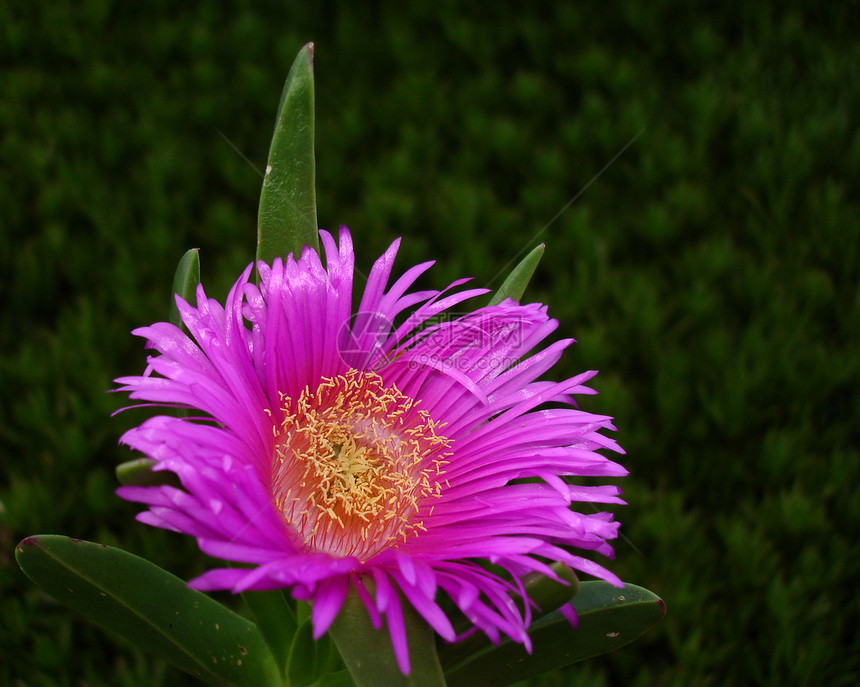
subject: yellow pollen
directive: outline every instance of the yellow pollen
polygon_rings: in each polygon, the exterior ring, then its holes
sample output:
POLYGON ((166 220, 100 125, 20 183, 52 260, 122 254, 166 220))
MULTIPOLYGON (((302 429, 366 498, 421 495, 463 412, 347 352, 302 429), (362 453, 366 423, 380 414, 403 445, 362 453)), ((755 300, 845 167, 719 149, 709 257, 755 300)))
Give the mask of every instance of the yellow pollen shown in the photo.
POLYGON ((394 386, 386 387, 378 374, 349 370, 346 374, 324 379, 313 393, 307 387, 296 399, 281 395, 281 424, 274 426, 275 442, 272 463, 272 492, 276 506, 303 539, 308 549, 339 555, 354 555, 364 561, 396 542, 404 542, 425 529, 423 518, 429 516, 445 482, 444 467, 449 461, 451 440, 437 432, 441 425, 394 386))

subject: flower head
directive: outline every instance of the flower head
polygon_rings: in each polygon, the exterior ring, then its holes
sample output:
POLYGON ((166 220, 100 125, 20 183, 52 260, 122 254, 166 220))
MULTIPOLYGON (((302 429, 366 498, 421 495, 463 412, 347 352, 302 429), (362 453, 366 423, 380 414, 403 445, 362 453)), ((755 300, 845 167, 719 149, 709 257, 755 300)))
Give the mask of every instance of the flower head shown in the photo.
POLYGON ((198 288, 196 307, 176 299, 190 336, 166 322, 135 330, 155 351, 143 375, 116 380, 131 397, 153 405, 191 409, 191 417, 156 416, 126 433, 120 441, 156 460, 155 469, 175 472, 183 487, 121 487, 118 495, 149 507, 137 517, 141 522, 194 536, 205 553, 253 567, 212 569, 190 583, 197 589, 240 591, 289 588, 295 598, 312 601, 315 636, 325 633, 353 585, 378 627, 384 614, 401 669, 409 669, 400 595, 447 641, 458 638, 439 602, 443 592, 475 626, 497 642, 502 634, 528 646, 529 605, 511 603, 522 592, 521 577, 533 571, 555 576, 547 564, 556 561, 619 585, 616 576, 574 550, 587 549, 609 556, 618 527, 609 513, 572 510, 572 502, 621 503, 616 486, 576 486, 569 477, 624 475, 626 470, 595 451, 621 449, 600 431, 613 428, 610 418, 577 410, 572 395, 592 392, 585 385, 593 371, 559 382, 535 381, 555 364, 572 340, 560 340, 532 353, 557 326, 543 307, 506 301, 457 316, 445 314, 483 289, 454 291, 465 279, 441 291, 408 291, 431 263, 416 265, 388 287, 398 241, 374 264, 353 317, 353 250, 349 232, 342 228, 339 244, 326 232, 320 232, 327 266, 308 248, 299 258, 259 265, 260 285, 250 283, 250 265, 232 288, 223 307, 198 288), (372 579, 376 592, 368 594, 360 578, 372 579))

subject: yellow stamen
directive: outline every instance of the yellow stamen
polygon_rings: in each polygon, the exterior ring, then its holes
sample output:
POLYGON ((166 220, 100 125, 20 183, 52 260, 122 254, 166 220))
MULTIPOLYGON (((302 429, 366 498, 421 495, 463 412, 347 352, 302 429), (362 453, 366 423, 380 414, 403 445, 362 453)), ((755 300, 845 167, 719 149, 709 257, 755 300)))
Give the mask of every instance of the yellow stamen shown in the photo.
POLYGON ((302 536, 308 549, 340 555, 354 555, 365 561, 397 540, 404 542, 421 531, 427 531, 422 519, 432 513, 432 503, 441 493, 451 440, 436 433, 441 425, 417 406, 418 402, 402 394, 395 386, 386 387, 380 375, 350 369, 346 374, 324 379, 314 393, 306 388, 297 398, 281 397, 282 423, 274 428, 276 437, 272 466, 272 490, 276 506, 302 536))

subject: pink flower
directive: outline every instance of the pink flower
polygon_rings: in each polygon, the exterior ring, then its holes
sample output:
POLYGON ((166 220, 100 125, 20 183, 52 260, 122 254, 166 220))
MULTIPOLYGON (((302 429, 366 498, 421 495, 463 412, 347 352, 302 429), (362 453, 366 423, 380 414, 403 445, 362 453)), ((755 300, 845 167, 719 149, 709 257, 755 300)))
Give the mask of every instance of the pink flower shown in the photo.
POLYGON ((610 418, 577 410, 571 395, 593 392, 583 384, 596 373, 587 372, 561 382, 534 381, 552 367, 572 340, 557 341, 528 356, 557 326, 540 304, 521 305, 510 300, 455 317, 446 313, 484 289, 453 291, 464 279, 441 291, 407 291, 432 262, 415 265, 386 290, 399 240, 374 264, 354 317, 352 301, 354 257, 350 234, 342 228, 339 247, 327 232, 321 232, 327 268, 310 248, 300 258, 259 265, 261 285, 249 283, 250 265, 231 289, 224 308, 198 288, 197 308, 176 299, 191 337, 164 321, 133 332, 159 353, 150 357, 144 375, 116 380, 131 397, 153 405, 191 409, 191 418, 157 416, 124 434, 121 441, 177 475, 183 487, 121 487, 118 495, 150 507, 137 517, 141 522, 194 536, 207 555, 255 566, 212 569, 190 583, 195 589, 240 591, 288 588, 296 599, 312 601, 314 634, 319 638, 333 622, 352 584, 378 627, 384 614, 401 669, 408 673, 409 663, 400 598, 395 587, 440 636, 451 642, 458 638, 438 600, 446 594, 473 625, 497 642, 503 634, 529 647, 530 608, 522 612, 510 597, 522 594, 521 576, 536 571, 553 576, 547 562, 561 561, 575 569, 620 585, 616 576, 573 551, 584 548, 609 556, 618 525, 609 513, 572 511, 571 503, 621 503, 616 486, 575 486, 567 476, 624 476, 625 469, 595 451, 621 449, 600 431, 613 428, 610 418), (363 575, 376 583, 373 596, 358 581, 363 575), (487 570, 486 561, 510 573, 504 577, 487 570))

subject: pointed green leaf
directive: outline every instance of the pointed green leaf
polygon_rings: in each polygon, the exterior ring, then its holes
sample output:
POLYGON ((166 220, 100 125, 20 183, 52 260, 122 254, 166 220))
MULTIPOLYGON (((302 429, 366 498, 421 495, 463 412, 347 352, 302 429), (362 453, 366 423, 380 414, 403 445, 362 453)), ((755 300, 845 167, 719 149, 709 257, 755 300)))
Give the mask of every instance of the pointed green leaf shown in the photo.
POLYGON ((617 649, 637 639, 665 615, 665 606, 661 599, 646 589, 633 585, 627 585, 620 589, 599 581, 582 583, 580 591, 572 600, 579 619, 579 629, 572 628, 560 612, 556 611, 535 621, 529 629, 534 651, 529 655, 523 647, 505 638, 498 647, 491 646, 472 655, 446 670, 446 676, 448 687, 471 687, 477 684, 487 687, 500 687, 617 649))
POLYGON ((250 591, 242 593, 242 598, 248 606, 258 629, 264 638, 279 668, 282 672, 286 670, 290 649, 297 627, 295 605, 295 601, 287 597, 283 591, 279 590, 269 591, 250 591))
POLYGON ((545 250, 545 244, 542 243, 527 254, 517 265, 490 299, 489 305, 497 305, 507 298, 512 298, 515 302, 520 300, 545 250))
MULTIPOLYGON (((178 295, 189 303, 195 303, 196 288, 200 282, 200 272, 199 249, 191 249, 185 253, 178 264, 174 277, 172 293, 178 295)), ((171 298, 169 321, 177 327, 184 328, 176 305, 175 298, 171 298)))
POLYGON ((408 676, 404 676, 399 669, 387 629, 375 630, 365 607, 355 591, 351 588, 342 608, 329 631, 356 687, 445 687, 445 681, 436 651, 434 632, 408 602, 401 601, 407 634, 411 671, 408 676))
POLYGON ((181 484, 175 473, 168 470, 153 471, 152 467, 158 464, 153 459, 140 458, 122 463, 116 467, 116 476, 122 486, 152 486, 169 485, 180 488, 181 484))
POLYGON ((295 632, 289 652, 287 675, 290 687, 303 687, 317 683, 323 676, 333 672, 343 670, 343 665, 329 635, 325 635, 318 640, 313 640, 313 629, 311 621, 307 620, 295 632))
POLYGON ((189 588, 184 581, 143 559, 116 548, 55 535, 38 535, 23 540, 16 549, 16 559, 27 576, 51 596, 110 630, 125 636, 141 648, 155 654, 177 667, 213 685, 280 686, 278 672, 268 648, 254 625, 205 595, 189 588))
MULTIPOLYGON (((579 591, 580 583, 574 571, 561 562, 554 562, 550 566, 563 582, 559 582, 539 573, 532 573, 523 577, 523 584, 527 596, 538 608, 532 608, 533 622, 554 611, 571 600, 579 591)), ((467 657, 493 646, 489 638, 482 632, 476 632, 466 639, 455 643, 445 643, 437 636, 437 646, 441 665, 447 670, 467 657)), ((460 634, 473 624, 460 613, 448 614, 453 619, 455 630, 460 634)), ((518 596, 513 599, 522 609, 522 602, 518 596)))
POLYGON ((277 257, 285 258, 292 252, 297 258, 305 245, 318 249, 315 188, 313 43, 309 43, 302 48, 293 64, 285 83, 280 102, 259 204, 257 259, 270 263, 277 257))
POLYGON ((316 676, 314 672, 314 656, 315 644, 312 634, 313 630, 312 625, 309 621, 301 625, 295 633, 289 651, 288 668, 287 672, 288 684, 292 687, 304 687, 312 682, 316 676))

